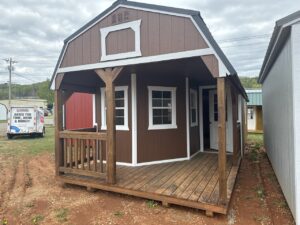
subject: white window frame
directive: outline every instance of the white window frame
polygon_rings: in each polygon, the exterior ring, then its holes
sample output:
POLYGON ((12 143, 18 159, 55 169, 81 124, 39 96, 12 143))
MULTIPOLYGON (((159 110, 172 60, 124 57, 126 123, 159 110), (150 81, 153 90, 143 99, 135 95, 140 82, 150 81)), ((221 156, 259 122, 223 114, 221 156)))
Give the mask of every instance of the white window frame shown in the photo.
POLYGON ((198 94, 196 90, 194 89, 190 89, 190 126, 193 127, 198 126, 198 106, 197 102, 198 104, 197 99, 198 101, 197 96, 198 94), (196 121, 192 121, 192 111, 193 109, 196 110, 196 121), (195 107, 192 108, 192 105, 191 98, 192 100, 191 96, 194 95, 194 103, 195 107))
MULTIPOLYGON (((116 130, 129 130, 128 123, 128 86, 116 86, 115 89, 115 91, 124 91, 124 125, 116 125, 116 130)), ((107 130, 106 119, 105 99, 105 87, 104 87, 102 88, 101 89, 101 130, 107 130)))
POLYGON ((110 60, 123 59, 141 56, 140 41, 140 30, 141 20, 135 20, 137 21, 133 21, 116 25, 103 28, 100 29, 101 45, 101 60, 99 61, 106 61, 110 60), (127 52, 107 55, 106 46, 106 38, 108 34, 112 32, 121 30, 128 29, 128 28, 133 30, 135 34, 135 47, 134 51, 127 52))
POLYGON ((177 128, 176 119, 176 87, 172 87, 156 86, 148 86, 148 107, 149 123, 148 130, 168 129, 175 129, 177 128), (171 113, 172 119, 171 117, 172 123, 170 124, 153 124, 153 117, 152 98, 152 92, 155 91, 170 91, 171 93, 172 115, 171 113))

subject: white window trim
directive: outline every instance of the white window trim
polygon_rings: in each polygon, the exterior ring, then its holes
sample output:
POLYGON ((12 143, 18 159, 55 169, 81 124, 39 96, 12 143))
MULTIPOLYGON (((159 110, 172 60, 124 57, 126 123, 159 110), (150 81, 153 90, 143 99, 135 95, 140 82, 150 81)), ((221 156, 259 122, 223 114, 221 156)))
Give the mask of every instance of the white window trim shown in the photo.
POLYGON ((194 89, 190 89, 190 100, 192 99, 191 96, 192 95, 194 95, 195 103, 194 101, 196 112, 196 120, 194 123, 192 120, 192 104, 190 101, 190 114, 191 122, 190 126, 193 127, 198 126, 198 107, 197 96, 198 98, 197 94, 198 95, 196 90, 194 89))
POLYGON ((137 21, 133 21, 116 25, 103 28, 100 29, 101 45, 101 60, 99 61, 104 61, 120 59, 136 57, 141 56, 140 41, 140 30, 141 20, 135 20, 137 21), (106 38, 108 34, 112 32, 121 30, 128 29, 128 28, 133 30, 135 34, 135 50, 130 52, 120 53, 107 55, 106 48, 106 38))
MULTIPOLYGON (((116 125, 116 130, 124 130, 128 131, 129 130, 128 123, 128 86, 117 86, 116 88, 115 86, 115 91, 124 91, 124 125, 116 125)), ((105 87, 101 88, 101 130, 105 130, 107 129, 106 122, 105 103, 105 87)))
POLYGON ((148 106, 149 114, 148 112, 149 118, 149 123, 148 130, 168 129, 175 129, 177 128, 176 119, 176 87, 172 87, 154 86, 148 86, 148 106), (153 124, 153 120, 152 101, 152 91, 170 91, 171 93, 172 114, 172 123, 170 124, 158 124, 160 125, 153 124))

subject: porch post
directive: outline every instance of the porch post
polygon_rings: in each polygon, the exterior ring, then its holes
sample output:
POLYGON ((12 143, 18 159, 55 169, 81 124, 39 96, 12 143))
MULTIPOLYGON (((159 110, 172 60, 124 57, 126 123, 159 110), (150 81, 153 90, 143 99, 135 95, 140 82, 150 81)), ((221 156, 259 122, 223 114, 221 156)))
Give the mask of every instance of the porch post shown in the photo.
POLYGON ((238 114, 237 97, 237 93, 234 88, 233 86, 230 86, 231 91, 232 105, 232 123, 233 141, 233 160, 232 162, 235 167, 238 163, 239 157, 240 156, 238 146, 239 148, 238 139, 238 135, 237 122, 238 114))
POLYGON ((226 101, 226 90, 225 79, 224 77, 220 77, 218 78, 217 79, 217 85, 218 107, 218 141, 219 139, 218 146, 219 149, 218 154, 218 161, 219 183, 219 198, 221 203, 226 203, 227 197, 227 189, 226 168, 226 105, 225 107, 226 101))
POLYGON ((62 132, 63 127, 62 116, 63 118, 62 107, 62 100, 63 102, 62 90, 58 90, 55 90, 55 173, 57 177, 60 174, 59 169, 59 167, 63 165, 63 142, 61 138, 60 140, 59 134, 61 130, 62 132))
POLYGON ((122 67, 117 67, 113 69, 112 68, 100 69, 94 70, 98 75, 104 82, 106 86, 106 99, 107 109, 106 114, 107 134, 106 166, 107 170, 107 183, 112 184, 116 184, 116 142, 115 119, 115 92, 114 81, 122 70, 122 67))

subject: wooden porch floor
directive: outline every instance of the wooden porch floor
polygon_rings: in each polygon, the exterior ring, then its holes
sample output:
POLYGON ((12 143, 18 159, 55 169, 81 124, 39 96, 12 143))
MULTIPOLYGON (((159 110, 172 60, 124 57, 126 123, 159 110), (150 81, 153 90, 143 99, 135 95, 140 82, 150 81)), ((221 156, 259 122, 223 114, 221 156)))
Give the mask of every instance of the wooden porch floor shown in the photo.
POLYGON ((62 175, 57 178, 63 182, 108 191, 131 195, 153 200, 160 201, 165 205, 172 204, 180 205, 204 210, 217 213, 226 214, 236 178, 238 170, 238 166, 232 166, 232 157, 227 155, 227 202, 222 205, 219 201, 218 168, 218 155, 214 153, 200 153, 190 160, 154 165, 136 167, 122 166, 117 166, 117 183, 114 185, 107 184, 105 180, 83 177, 85 176, 62 175))

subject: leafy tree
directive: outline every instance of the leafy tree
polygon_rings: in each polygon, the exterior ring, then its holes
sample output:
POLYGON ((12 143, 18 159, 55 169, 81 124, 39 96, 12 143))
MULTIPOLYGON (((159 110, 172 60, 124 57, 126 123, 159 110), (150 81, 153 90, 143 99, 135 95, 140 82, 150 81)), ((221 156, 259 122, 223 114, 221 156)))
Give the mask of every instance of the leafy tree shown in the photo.
POLYGON ((240 77, 241 82, 244 87, 244 88, 248 89, 255 88, 261 88, 261 83, 260 85, 257 81, 258 77, 240 77))

